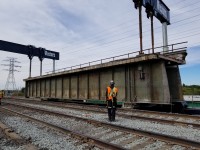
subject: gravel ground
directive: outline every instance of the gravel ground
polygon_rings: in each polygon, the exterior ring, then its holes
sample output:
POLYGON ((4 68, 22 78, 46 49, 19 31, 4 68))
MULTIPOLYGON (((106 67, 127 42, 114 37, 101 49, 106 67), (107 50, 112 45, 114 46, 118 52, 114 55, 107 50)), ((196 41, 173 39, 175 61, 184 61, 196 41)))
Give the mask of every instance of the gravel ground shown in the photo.
MULTIPOLYGON (((54 116, 54 115, 43 114, 36 112, 35 113, 32 111, 28 110, 24 110, 23 114, 24 112, 28 113, 31 116, 40 120, 61 126, 74 131, 78 131, 83 133, 84 134, 98 138, 102 140, 106 140, 114 137, 122 133, 122 132, 111 130, 111 129, 99 126, 99 127, 85 122, 83 121, 79 121, 75 119, 70 119, 70 118, 54 116), (108 132, 109 132, 109 134, 105 134, 108 132), (110 132, 111 131, 113 132, 110 132)), ((139 138, 134 141, 130 142, 126 148, 129 148, 133 146, 139 144, 141 144, 150 138, 142 137, 139 138)), ((121 138, 112 142, 113 143, 117 144, 120 141, 124 139, 128 139, 134 136, 135 135, 128 134, 128 135, 123 137, 123 139, 121 138)), ((16 108, 15 108, 16 111, 18 109, 16 108)), ((12 108, 14 109, 14 107, 12 108)))
MULTIPOLYGON (((120 114, 132 115, 136 116, 140 116, 152 118, 164 119, 168 120, 172 120, 181 121, 189 123, 196 123, 200 124, 200 120, 193 119, 191 118, 192 119, 187 119, 187 120, 183 117, 180 116, 179 118, 179 116, 175 118, 174 116, 167 116, 159 115, 161 116, 154 114, 143 114, 139 112, 133 112, 135 113, 127 112, 120 112, 120 114)), ((164 113, 162 114, 166 114, 168 113, 164 113)))
MULTIPOLYGON (((40 113, 36 114, 37 113, 32 113, 31 111, 27 110, 24 109, 25 114, 29 114, 37 118, 48 122, 60 125, 64 127, 66 127, 66 126, 70 129, 74 130, 75 131, 80 131, 84 134, 86 134, 90 136, 95 135, 95 133, 98 135, 106 132, 106 129, 103 127, 95 127, 94 129, 93 125, 86 123, 81 122, 83 121, 79 121, 71 119, 64 117, 59 117, 46 114, 42 114, 42 116, 40 113), (103 133, 102 131, 103 129, 103 133)), ((82 112, 74 110, 67 109, 63 109, 51 107, 44 106, 44 108, 51 110, 63 110, 60 112, 73 115, 75 114, 80 117, 96 119, 94 120, 100 120, 104 122, 108 122, 107 115, 103 114, 99 114, 93 113, 86 111, 82 111, 82 112)), ((151 144, 150 144, 144 148, 144 150, 153 149, 159 149, 166 143, 159 141, 156 142, 151 144)), ((140 144, 146 140, 148 139, 146 138, 140 138, 133 142, 128 145, 127 148, 131 147, 135 145, 140 144)), ((122 141, 125 139, 130 139, 128 138, 132 137, 134 136, 128 134, 123 137, 114 141, 111 142, 115 144, 116 144, 120 141, 122 141)), ((179 146, 175 145, 171 148, 175 150, 175 149, 182 150, 186 148, 179 146)), ((108 139, 114 136, 119 134, 117 132, 107 136, 108 139)), ((119 124, 120 122, 118 117, 116 122, 110 122, 114 124, 119 124)), ((133 120, 121 118, 122 120, 120 121, 124 122, 124 120, 127 120, 131 123, 133 120)), ((40 133, 35 133, 38 134, 42 134, 40 133)), ((108 128, 107 133, 109 130, 108 128)), ((149 122, 146 123, 149 124, 149 122)))
POLYGON ((131 143, 125 146, 125 148, 130 149, 130 148, 139 144, 141 144, 147 141, 149 139, 145 137, 144 137, 142 138, 137 139, 134 143, 131 143))
MULTIPOLYGON (((194 119, 190 118, 186 119, 184 117, 178 116, 176 117, 178 118, 174 118, 174 116, 170 116, 166 115, 169 113, 161 112, 163 113, 160 113, 164 115, 155 114, 151 114, 138 112, 137 111, 133 112, 129 111, 122 111, 119 109, 118 113, 122 114, 127 115, 142 116, 152 118, 156 118, 170 120, 174 120, 181 121, 189 123, 196 123, 200 124, 200 119, 199 120, 194 119)), ((95 110, 104 111, 106 110, 105 107, 96 107, 95 105, 95 107, 88 105, 90 106, 86 105, 72 104, 66 103, 58 104, 56 103, 56 108, 57 107, 70 106, 74 107, 75 106, 77 108, 83 108, 95 110)), ((39 102, 40 107, 41 105, 46 106, 46 105, 48 106, 49 105, 50 106, 55 104, 55 103, 49 102, 50 103, 39 102)), ((19 103, 22 103, 27 104, 27 103, 22 101, 19 103)), ((31 102, 34 102, 32 101, 28 100, 31 102)), ((38 103, 37 101, 36 106, 38 103)), ((34 105, 36 104, 34 103, 33 103, 34 105)), ((199 119, 200 117, 200 116, 199 114, 199 119)), ((198 116, 197 114, 196 116, 198 116)))
POLYGON ((124 136, 111 142, 112 143, 116 144, 116 143, 127 140, 133 137, 136 137, 136 135, 134 135, 128 134, 124 136))
MULTIPOLYGON (((2 114, 0 114, 0 117, 2 121, 3 122, 14 129, 19 135, 30 141, 40 149, 47 150, 74 150, 89 149, 89 146, 86 144, 80 144, 80 142, 70 137, 54 131, 41 125, 37 124, 34 123, 28 120, 22 119, 18 117, 8 116, 2 116, 2 114)), ((6 150, 10 148, 8 146, 4 144, 6 150)), ((22 150, 19 148, 11 147, 12 150, 15 149, 17 149, 22 150)), ((0 143, 4 143, 2 141, 2 139, 0 143)), ((94 148, 92 149, 96 149, 98 148, 94 148)))
POLYGON ((143 150, 157 150, 161 148, 165 143, 160 141, 156 141, 155 143, 149 145, 142 149, 143 150))
POLYGON ((0 150, 24 150, 23 146, 21 146, 13 141, 7 138, 3 132, 1 128, 0 129, 0 150))
MULTIPOLYGON (((200 130, 192 127, 187 127, 172 125, 167 125, 149 121, 147 121, 136 119, 133 120, 120 117, 119 116, 118 118, 116 114, 116 121, 115 122, 111 122, 111 124, 121 125, 122 126, 140 129, 143 130, 150 131, 158 133, 160 133, 168 135, 172 135, 174 136, 192 140, 200 142, 200 130)), ((79 111, 71 109, 67 109, 59 108, 48 106, 35 105, 29 104, 25 104, 28 106, 30 106, 38 108, 46 109, 51 111, 55 111, 70 115, 73 115, 79 117, 92 119, 104 122, 108 122, 108 118, 106 114, 96 113, 88 111, 79 111)))
POLYGON ((120 135, 121 132, 117 131, 115 131, 109 134, 103 134, 105 135, 100 138, 101 140, 105 140, 109 139, 118 135, 120 135))

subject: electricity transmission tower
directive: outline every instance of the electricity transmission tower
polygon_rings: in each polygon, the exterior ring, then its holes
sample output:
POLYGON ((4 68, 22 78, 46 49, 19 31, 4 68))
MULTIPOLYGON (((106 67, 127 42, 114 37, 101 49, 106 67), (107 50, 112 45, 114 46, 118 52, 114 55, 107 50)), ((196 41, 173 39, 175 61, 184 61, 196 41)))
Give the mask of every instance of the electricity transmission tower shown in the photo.
POLYGON ((14 91, 16 91, 16 85, 15 81, 14 72, 20 72, 14 68, 18 67, 22 67, 14 64, 16 63, 20 63, 20 62, 15 60, 18 58, 9 57, 5 60, 3 60, 8 62, 8 64, 1 64, 4 66, 8 66, 9 68, 10 69, 5 69, 3 70, 9 71, 9 72, 6 83, 5 88, 5 95, 7 96, 11 96, 14 91))

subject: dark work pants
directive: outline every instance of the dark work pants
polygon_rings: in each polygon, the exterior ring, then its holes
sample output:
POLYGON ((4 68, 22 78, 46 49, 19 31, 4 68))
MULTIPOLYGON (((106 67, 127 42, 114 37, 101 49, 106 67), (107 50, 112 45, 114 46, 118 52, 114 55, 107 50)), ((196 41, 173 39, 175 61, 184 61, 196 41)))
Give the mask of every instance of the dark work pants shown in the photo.
POLYGON ((115 121, 115 117, 117 104, 116 100, 111 101, 113 100, 108 100, 107 103, 108 111, 108 115, 109 121, 115 121))

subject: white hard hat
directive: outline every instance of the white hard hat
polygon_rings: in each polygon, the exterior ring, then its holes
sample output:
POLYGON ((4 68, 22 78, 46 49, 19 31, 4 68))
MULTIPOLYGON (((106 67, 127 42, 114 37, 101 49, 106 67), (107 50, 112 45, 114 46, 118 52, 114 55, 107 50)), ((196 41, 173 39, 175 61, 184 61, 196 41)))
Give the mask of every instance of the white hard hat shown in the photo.
POLYGON ((111 80, 110 83, 110 85, 114 85, 115 84, 113 80, 111 80))

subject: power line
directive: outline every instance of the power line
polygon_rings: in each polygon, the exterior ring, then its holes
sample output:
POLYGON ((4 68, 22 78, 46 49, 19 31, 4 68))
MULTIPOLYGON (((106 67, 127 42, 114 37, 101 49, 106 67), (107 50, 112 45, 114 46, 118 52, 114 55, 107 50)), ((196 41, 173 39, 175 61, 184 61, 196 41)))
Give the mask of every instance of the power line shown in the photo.
MULTIPOLYGON (((200 15, 200 14, 195 15, 184 19, 183 19, 173 22, 173 24, 177 23, 190 19, 194 18, 200 15)), ((131 36, 126 36, 126 37, 118 39, 108 42, 102 44, 101 42, 101 46, 105 44, 106 45, 110 43, 116 42, 130 37, 131 36)), ((93 46, 91 47, 87 47, 83 49, 84 48, 81 48, 73 50, 73 52, 71 53, 77 52, 81 50, 88 49, 90 49, 97 46, 93 46)), ((154 29, 160 28, 162 27, 158 27, 154 29)), ((133 35, 137 35, 139 34, 135 34, 133 35)), ((150 32, 149 29, 148 32, 150 32)))
MULTIPOLYGON (((188 3, 187 4, 187 5, 186 5, 175 10, 176 11, 180 10, 189 6, 190 6, 190 7, 194 5, 195 5, 200 2, 200 1, 196 2, 191 1, 193 2, 191 4, 190 2, 188 6, 188 3)), ((182 3, 182 2, 181 1, 181 3, 182 3)))
MULTIPOLYGON (((127 38, 129 38, 128 36, 127 38)), ((74 53, 73 51, 72 53, 74 53)), ((173 17, 174 17, 174 16, 173 15, 173 17)), ((159 28, 160 28, 160 27, 159 26, 159 28)), ((81 50, 82 50, 82 49, 81 48, 81 50)))
MULTIPOLYGON (((90 38, 84 38, 84 42, 86 39, 88 40, 89 39, 95 39, 93 38, 98 37, 96 34, 95 36, 89 37, 90 38)), ((119 27, 122 25, 126 25, 127 23, 126 24, 122 23, 121 24, 120 22, 119 27)), ((65 49, 70 46, 67 46, 68 47, 64 47, 61 49, 65 49)), ((76 43, 80 42, 80 40, 77 42, 78 41, 74 42, 72 43, 76 43)), ((133 27, 134 27, 134 25, 130 25, 133 27)), ((127 31, 126 32, 127 33, 131 30, 127 31)), ((170 18, 176 17, 174 16, 170 18)), ((117 28, 115 29, 118 29, 118 25, 117 28)), ((110 29, 111 31, 113 28, 110 29)), ((104 31, 107 31, 109 29, 106 30, 104 31)), ((102 32, 99 33, 102 34, 102 32)), ((125 32, 122 33, 123 35, 124 33, 125 32)), ((133 20, 132 18, 131 21, 133 20)), ((132 29, 131 32, 133 29, 132 27, 132 29)), ((126 20, 125 22, 127 22, 126 20)), ((107 35, 106 37, 108 37, 107 35)), ((83 41, 82 39, 81 41, 83 41)), ((197 3, 198 3, 198 2, 197 1, 197 3)), ((189 8, 189 5, 188 6, 189 8)), ((187 11, 186 10, 186 12, 187 12, 187 11)), ((146 22, 145 21, 145 23, 146 23, 146 22)), ((114 27, 115 27, 115 26, 114 25, 114 27)), ((97 40, 97 42, 98 42, 98 41, 97 40)), ((77 46, 77 45, 76 44, 76 46, 77 46)), ((70 47, 70 48, 71 48, 72 47, 70 47)))
MULTIPOLYGON (((185 31, 185 32, 190 32, 191 30, 185 31)), ((175 38, 176 40, 179 40, 179 38, 175 38)), ((169 34, 170 36, 175 34, 169 34)), ((192 35, 188 36, 188 37, 191 37, 192 35)), ((181 35, 183 37, 184 34, 181 35)), ((170 40, 174 40, 174 39, 170 39, 170 40)), ((122 49, 123 47, 119 48, 122 49)), ((184 33, 184 32, 181 32, 181 33, 184 33)), ((48 66, 48 65, 45 65, 48 66)), ((187 34, 186 34, 187 35, 187 34)), ((187 36, 186 37, 187 37, 187 36)), ((132 40, 132 39, 131 39, 132 40)), ((161 44, 160 44, 161 45, 161 44)), ((101 52, 102 52, 102 51, 101 52)), ((61 62, 61 61, 60 61, 61 62)))
POLYGON ((15 79, 14 74, 14 72, 20 72, 14 68, 20 67, 22 66, 16 65, 14 64, 17 63, 21 63, 15 59, 17 59, 18 58, 9 57, 5 60, 3 60, 8 62, 8 64, 1 64, 4 66, 8 66, 8 69, 4 69, 4 70, 9 71, 9 72, 5 86, 5 92, 6 96, 11 96, 14 91, 17 90, 16 87, 15 79))
MULTIPOLYGON (((132 30, 130 30, 125 33, 128 33, 131 32, 132 30)), ((98 42, 98 41, 100 42, 100 41, 103 41, 103 40, 97 40, 96 42, 98 42)), ((74 53, 74 49, 73 52, 67 52, 67 53, 74 53)), ((129 36, 126 37, 122 39, 129 38, 129 36)), ((79 50, 77 50, 75 49, 75 53, 76 51, 78 52, 79 50)), ((122 23, 120 25, 124 25, 122 23)), ((124 34, 125 32, 121 34, 124 34)), ((115 41, 118 41, 118 40, 115 40, 115 41)), ((114 43, 111 41, 111 43, 114 43)), ((96 47, 95 45, 94 47, 96 47)), ((88 48, 86 48, 87 50, 88 48)), ((173 16, 172 19, 174 16, 173 16)), ((83 49, 80 49, 83 50, 83 49)), ((119 39, 119 40, 121 40, 119 39)), ((106 45, 108 45, 106 44, 106 45)), ((160 27, 159 27, 160 28, 160 27)))

